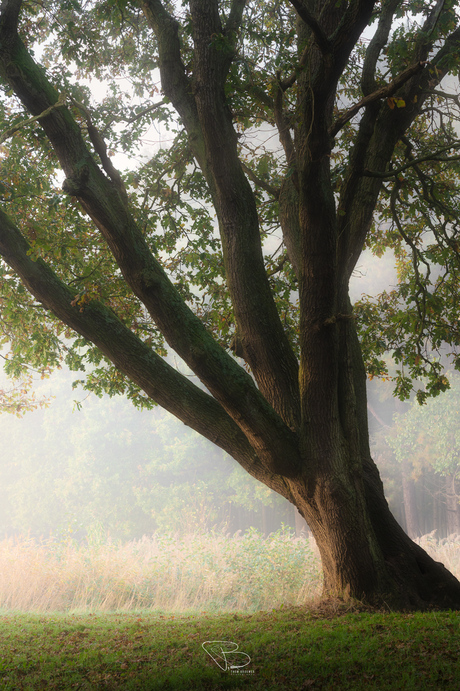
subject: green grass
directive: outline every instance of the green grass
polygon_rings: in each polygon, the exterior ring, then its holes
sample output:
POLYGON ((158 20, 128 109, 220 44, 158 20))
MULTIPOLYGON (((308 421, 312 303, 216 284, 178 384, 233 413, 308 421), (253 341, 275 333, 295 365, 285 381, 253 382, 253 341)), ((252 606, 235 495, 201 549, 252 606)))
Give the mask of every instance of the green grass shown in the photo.
POLYGON ((0 687, 3 691, 25 689, 87 690, 106 689, 177 689, 190 690, 251 689, 264 691, 288 689, 415 690, 460 689, 460 616, 455 612, 402 614, 359 611, 332 603, 329 607, 291 608, 247 614, 230 613, 218 615, 205 613, 181 614, 142 612, 79 614, 3 614, 0 619, 1 660, 0 665, 0 687), (233 641, 252 659, 241 674, 221 670, 201 646, 204 641, 233 641))

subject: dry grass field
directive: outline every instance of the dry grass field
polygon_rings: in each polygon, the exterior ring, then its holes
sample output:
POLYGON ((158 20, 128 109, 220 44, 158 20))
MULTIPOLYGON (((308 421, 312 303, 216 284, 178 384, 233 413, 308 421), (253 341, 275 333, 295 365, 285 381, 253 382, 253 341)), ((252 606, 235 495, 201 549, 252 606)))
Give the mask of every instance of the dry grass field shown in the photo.
POLYGON ((243 535, 194 534, 181 537, 170 535, 156 535, 125 543, 113 543, 105 535, 97 534, 81 545, 73 540, 10 538, 0 541, 0 607, 1 611, 48 612, 128 611, 138 609, 164 610, 177 612, 206 610, 247 612, 289 605, 299 605, 316 597, 320 587, 320 564, 315 542, 304 538, 294 538, 288 530, 283 529, 265 539, 252 528, 243 535))
MULTIPOLYGON (((231 536, 217 533, 178 536, 158 534, 122 544, 111 542, 107 536, 97 533, 84 543, 79 544, 74 540, 11 538, 0 541, 0 610, 28 612, 75 612, 152 610, 173 612, 230 611, 251 612, 312 603, 317 600, 321 590, 321 572, 318 551, 313 538, 295 538, 288 529, 283 529, 265 539, 252 528, 244 534, 231 536)), ((455 575, 460 576, 460 535, 438 541, 431 533, 418 541, 434 557, 445 564, 455 575)))

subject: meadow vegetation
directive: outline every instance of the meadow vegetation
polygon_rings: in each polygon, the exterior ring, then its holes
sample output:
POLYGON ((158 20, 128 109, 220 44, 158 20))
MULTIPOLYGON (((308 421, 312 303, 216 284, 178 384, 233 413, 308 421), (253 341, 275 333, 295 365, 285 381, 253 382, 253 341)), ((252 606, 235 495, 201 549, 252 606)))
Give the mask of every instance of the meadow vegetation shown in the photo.
MULTIPOLYGON (((290 529, 285 527, 265 538, 259 531, 252 529, 231 536, 222 532, 199 532, 185 535, 160 533, 127 542, 113 541, 101 530, 94 530, 86 540, 78 542, 69 535, 48 538, 6 537, 0 542, 0 609, 27 612, 87 612, 100 611, 161 610, 178 613, 188 611, 249 612, 310 604, 318 600, 321 590, 321 569, 318 551, 313 537, 295 537, 290 529)), ((437 541, 434 532, 417 540, 421 546, 459 578, 460 574, 460 535, 437 541)))
POLYGON ((180 536, 166 533, 127 542, 113 542, 102 531, 95 531, 82 544, 69 537, 38 539, 21 537, 7 538, 0 542, 0 609, 27 612, 116 610, 161 609, 176 612, 188 610, 237 611, 249 612, 289 605, 300 605, 317 597, 320 589, 321 574, 319 556, 313 538, 295 538, 289 529, 283 528, 265 539, 255 528, 231 536, 221 533, 198 533, 180 536))

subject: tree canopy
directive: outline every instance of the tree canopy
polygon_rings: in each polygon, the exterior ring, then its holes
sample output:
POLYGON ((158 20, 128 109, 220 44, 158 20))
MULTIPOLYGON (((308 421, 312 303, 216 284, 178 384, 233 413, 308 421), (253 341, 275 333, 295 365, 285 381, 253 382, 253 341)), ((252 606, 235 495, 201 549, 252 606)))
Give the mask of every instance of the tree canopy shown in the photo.
POLYGON ((98 0, 39 3, 3 0, 0 10, 0 77, 2 81, 1 188, 0 234, 2 339, 12 345, 8 371, 18 373, 22 364, 56 366, 63 360, 74 370, 86 370, 85 386, 97 392, 125 393, 139 406, 157 403, 229 453, 250 473, 296 505, 313 530, 321 551, 326 592, 378 598, 390 592, 413 602, 458 603, 460 585, 401 534, 389 511, 367 441, 365 375, 388 375, 382 355, 389 350, 401 367, 396 377, 396 394, 407 398, 414 378, 425 377, 419 400, 449 387, 437 351, 460 367, 458 320, 458 76, 460 39, 458 1, 283 0, 263 3, 258 0, 98 0), (398 284, 375 301, 362 299, 353 310, 348 295, 348 282, 365 247, 380 253, 391 247, 398 266, 398 284), (184 374, 164 357, 172 349, 189 369, 184 374))

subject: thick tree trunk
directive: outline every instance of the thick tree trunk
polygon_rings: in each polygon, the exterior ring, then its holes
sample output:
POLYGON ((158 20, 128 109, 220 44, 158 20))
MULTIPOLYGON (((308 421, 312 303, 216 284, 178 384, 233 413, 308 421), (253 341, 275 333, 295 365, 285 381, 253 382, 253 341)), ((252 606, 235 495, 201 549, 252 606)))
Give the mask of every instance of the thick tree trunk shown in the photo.
MULTIPOLYGON (((405 533, 392 514, 385 497, 383 485, 377 468, 370 455, 368 440, 367 416, 363 408, 366 397, 366 375, 359 344, 354 327, 350 323, 349 336, 354 344, 355 386, 359 411, 360 438, 363 478, 368 513, 380 554, 383 558, 384 569, 390 584, 388 604, 405 608, 428 608, 433 607, 458 609, 460 605, 460 582, 440 563, 435 561, 405 533)), ((385 596, 383 590, 377 599, 385 602, 385 596)))
POLYGON ((354 487, 344 481, 340 482, 335 478, 325 476, 317 479, 315 483, 299 481, 291 484, 298 508, 309 524, 317 543, 321 555, 324 577, 323 597, 352 597, 380 606, 387 606, 397 609, 451 608, 457 610, 460 606, 460 582, 440 563, 435 561, 420 547, 411 540, 394 518, 387 504, 377 468, 370 457, 362 459, 363 483, 357 482, 354 487))
POLYGON ((365 474, 366 493, 371 521, 384 558, 387 571, 391 577, 393 601, 399 602, 401 607, 412 608, 460 608, 460 583, 441 563, 435 561, 420 547, 407 536, 391 514, 383 493, 383 487, 375 466, 369 458, 364 468, 365 474))
MULTIPOLYGON (((382 606, 405 609, 416 608, 460 608, 460 583, 445 567, 428 556, 423 549, 413 542, 391 514, 377 467, 371 458, 368 441, 366 390, 366 378, 353 321, 347 320, 342 325, 340 357, 342 371, 340 393, 342 399, 340 432, 335 440, 329 440, 329 455, 324 454, 315 467, 315 472, 290 483, 297 507, 306 520, 317 542, 322 561, 324 577, 324 596, 352 597, 382 606)), ((319 432, 317 444, 322 436, 319 432)))

